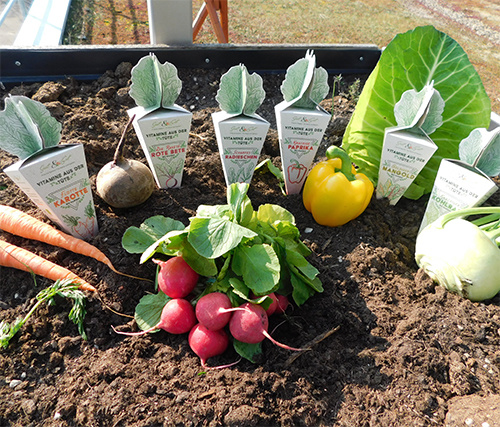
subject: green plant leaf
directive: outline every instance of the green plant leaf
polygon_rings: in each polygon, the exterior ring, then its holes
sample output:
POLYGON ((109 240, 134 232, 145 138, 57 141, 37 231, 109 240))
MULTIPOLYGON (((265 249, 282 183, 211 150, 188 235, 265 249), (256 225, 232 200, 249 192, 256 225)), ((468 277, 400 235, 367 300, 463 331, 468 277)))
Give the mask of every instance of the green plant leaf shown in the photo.
POLYGON ((378 179, 378 173, 385 129, 396 125, 394 106, 406 90, 414 89, 418 91, 434 80, 434 87, 445 101, 445 108, 443 112, 443 124, 432 134, 432 139, 438 147, 436 153, 406 192, 405 197, 416 199, 431 191, 440 162, 442 158, 458 158, 458 144, 476 127, 488 127, 490 121, 491 103, 479 76, 463 50, 452 38, 430 26, 424 26, 396 36, 384 50, 377 65, 366 82, 343 138, 342 146, 347 152, 360 171, 364 173, 376 184, 378 179))
POLYGON ((162 311, 167 302, 172 299, 160 291, 156 294, 149 294, 142 297, 135 309, 134 319, 141 330, 147 330, 158 324, 161 318, 162 311))
POLYGON ((162 237, 169 232, 175 230, 185 230, 185 225, 181 222, 177 220, 167 217, 161 215, 157 215, 147 219, 141 224, 140 228, 145 232, 154 238, 158 239, 162 237))
POLYGON ((221 218, 225 217, 232 220, 233 214, 229 205, 199 205, 196 212, 196 217, 204 217, 208 218, 211 217, 217 218, 221 218))
POLYGON ((286 192, 284 188, 285 184, 282 170, 274 165, 270 159, 266 159, 261 162, 255 167, 255 171, 262 172, 260 173, 265 173, 266 169, 272 174, 276 177, 279 186, 283 194, 286 195, 286 192))
POLYGON ((172 230, 166 234, 143 251, 140 261, 141 264, 148 260, 157 253, 160 253, 169 256, 177 256, 182 249, 188 233, 187 230, 172 230))
POLYGON ((266 244, 256 245, 250 247, 246 246, 240 246, 235 249, 232 262, 232 268, 235 273, 242 276, 245 283, 257 296, 266 295, 275 290, 278 284, 280 276, 280 263, 278 257, 272 247, 266 244))
POLYGON ((217 258, 225 254, 236 247, 241 242, 243 238, 252 238, 257 236, 256 233, 225 218, 203 218, 193 217, 191 221, 188 237, 188 241, 199 254, 207 258, 217 258))
POLYGON ((259 207, 257 213, 257 219, 262 222, 275 225, 279 222, 283 222, 290 223, 295 230, 298 231, 294 226, 295 222, 295 218, 291 212, 279 205, 271 204, 265 204, 260 206, 259 207))
POLYGON ((5 99, 5 109, 0 112, 0 148, 22 159, 26 158, 42 149, 58 145, 60 141, 62 125, 54 118, 53 118, 48 110, 42 103, 30 99, 24 96, 10 96, 5 99))
POLYGON ((291 272, 290 276, 292 287, 293 287, 292 296, 297 306, 301 306, 303 304, 315 293, 314 289, 307 284, 300 276, 292 272, 291 272))
POLYGON ((233 183, 228 187, 227 192, 227 201, 230 208, 234 215, 234 218, 237 223, 243 225, 243 223, 248 221, 252 217, 253 213, 253 209, 247 194, 249 187, 248 183, 233 183))
POLYGON ((262 355, 262 343, 252 344, 244 343, 237 340, 233 340, 233 346, 236 352, 242 357, 253 363, 258 363, 262 355))
POLYGON ((295 251, 287 250, 286 253, 287 262, 295 266, 305 277, 311 281, 313 281, 320 272, 306 260, 304 256, 295 251))
POLYGON ((133 226, 129 227, 125 232, 122 238, 122 246, 128 253, 143 253, 165 235, 169 232, 175 230, 182 230, 186 227, 179 221, 159 215, 146 219, 140 226, 140 228, 133 226))
MULTIPOLYGON (((237 278, 233 277, 228 280, 228 281, 232 288, 234 294, 236 295, 241 299, 245 301, 249 301, 250 288, 242 281, 237 278)), ((240 305, 239 303, 236 305, 240 305)))
POLYGON ((214 259, 210 259, 203 257, 201 257, 188 241, 187 238, 183 240, 182 247, 180 252, 183 258, 191 267, 197 273, 202 276, 208 277, 217 276, 218 270, 214 259))

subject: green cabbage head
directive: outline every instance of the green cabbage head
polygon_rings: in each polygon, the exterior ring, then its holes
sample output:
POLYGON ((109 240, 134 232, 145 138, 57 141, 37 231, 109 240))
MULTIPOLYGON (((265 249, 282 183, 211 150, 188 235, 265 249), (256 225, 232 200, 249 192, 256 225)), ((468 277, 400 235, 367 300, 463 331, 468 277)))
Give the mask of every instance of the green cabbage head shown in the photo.
POLYGON ((442 158, 451 158, 458 159, 458 144, 476 128, 488 128, 491 114, 491 102, 485 90, 480 77, 464 51, 454 39, 430 26, 423 26, 396 36, 383 51, 378 63, 366 82, 343 138, 342 146, 348 153, 353 161, 372 181, 376 186, 385 128, 397 125, 393 108, 405 91, 412 89, 419 91, 427 84, 434 81, 434 88, 438 91, 445 102, 442 125, 430 136, 439 148, 406 192, 404 197, 416 199, 431 191, 440 162, 442 158))

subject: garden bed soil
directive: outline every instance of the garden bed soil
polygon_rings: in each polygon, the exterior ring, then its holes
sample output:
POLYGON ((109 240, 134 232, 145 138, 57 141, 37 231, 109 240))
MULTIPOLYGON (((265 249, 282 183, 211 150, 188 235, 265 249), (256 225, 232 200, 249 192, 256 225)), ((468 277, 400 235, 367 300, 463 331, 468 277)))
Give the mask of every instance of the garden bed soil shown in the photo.
MULTIPOLYGON (((500 386, 500 297, 486 303, 473 303, 436 286, 414 263, 414 243, 427 200, 402 200, 395 206, 374 198, 362 216, 339 228, 320 227, 303 207, 300 195, 283 196, 275 177, 268 173, 255 173, 249 191, 254 208, 265 203, 279 204, 293 213, 302 238, 312 251, 309 261, 319 270, 325 291, 270 323, 274 338, 297 348, 315 342, 310 351, 296 354, 264 342, 264 358, 257 365, 244 360, 229 369, 203 371, 197 356, 189 348, 186 335, 176 336, 161 332, 140 337, 117 336, 111 327, 123 325, 129 330, 137 329, 133 320, 110 311, 132 315, 140 297, 155 290, 151 283, 117 275, 98 261, 0 231, 0 238, 26 248, 69 268, 97 287, 99 296, 88 293, 85 327, 89 338, 85 342, 67 316, 72 303, 58 298, 56 306, 42 306, 0 355, 0 425, 14 426, 300 426, 413 426, 444 425, 451 402, 462 396, 495 398, 500 386)), ((91 242, 107 254, 120 271, 153 279, 156 266, 151 262, 139 265, 139 255, 130 255, 121 248, 121 237, 129 226, 138 226, 151 215, 164 215, 187 223, 199 204, 225 204, 226 189, 210 113, 218 110, 215 97, 222 70, 178 70, 184 86, 178 103, 194 113, 181 189, 155 190, 148 202, 131 209, 113 209, 94 194, 100 232, 91 242)), ((83 143, 94 190, 96 173, 111 157, 128 118, 125 110, 135 106, 128 93, 131 64, 123 63, 94 82, 81 83, 72 79, 15 87, 1 93, 23 94, 43 102, 63 126, 63 143, 83 143)), ((51 284, 38 276, 36 286, 30 274, 0 266, 0 318, 10 322, 28 312, 38 291, 51 284)), ((322 160, 326 146, 339 143, 355 104, 351 76, 346 76, 337 94, 322 104, 334 113, 316 160, 322 160)), ((282 100, 279 88, 284 75, 263 75, 267 97, 259 113, 272 124, 261 156, 281 166, 273 106, 282 100)), ((0 177, 0 203, 16 207, 47 222, 41 211, 1 172, 0 177)), ((133 129, 127 133, 126 156, 146 162, 133 129)), ((234 350, 208 361, 213 366, 238 360, 234 350)), ((0 170, 17 160, 4 152, 0 152, 0 170)), ((485 418, 487 411, 475 415, 485 418)))

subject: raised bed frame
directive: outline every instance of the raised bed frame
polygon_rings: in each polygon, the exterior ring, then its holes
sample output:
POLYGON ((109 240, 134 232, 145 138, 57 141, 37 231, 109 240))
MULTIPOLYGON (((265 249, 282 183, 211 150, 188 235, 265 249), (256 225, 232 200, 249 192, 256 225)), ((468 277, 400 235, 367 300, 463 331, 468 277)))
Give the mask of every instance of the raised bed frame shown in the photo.
POLYGON ((376 45, 281 45, 267 44, 265 45, 193 45, 184 47, 159 45, 129 45, 103 46, 99 45, 82 47, 66 46, 35 48, 23 48, 7 46, 0 46, 0 83, 6 86, 15 84, 56 80, 70 76, 80 80, 93 80, 108 70, 114 70, 119 63, 124 62, 136 63, 142 57, 151 52, 155 54, 161 62, 169 61, 179 68, 204 69, 220 68, 225 69, 243 62, 250 71, 266 73, 275 72, 284 72, 288 66, 305 55, 306 50, 311 49, 315 52, 318 66, 322 66, 331 74, 364 74, 372 71, 379 59, 381 51, 376 45))

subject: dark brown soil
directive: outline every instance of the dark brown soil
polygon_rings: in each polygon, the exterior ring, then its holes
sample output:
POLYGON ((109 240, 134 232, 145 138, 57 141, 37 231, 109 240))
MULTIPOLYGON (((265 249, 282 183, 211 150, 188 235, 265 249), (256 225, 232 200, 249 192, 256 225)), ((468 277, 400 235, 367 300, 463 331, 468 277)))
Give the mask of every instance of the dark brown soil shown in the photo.
MULTIPOLYGON (((98 297, 89 293, 85 323, 89 339, 84 341, 68 317, 70 302, 57 299, 57 305, 39 309, 6 350, 0 350, 0 425, 11 426, 355 426, 443 426, 451 398, 459 396, 485 396, 499 393, 500 355, 500 296, 487 303, 474 303, 444 291, 418 270, 413 257, 415 238, 427 200, 401 200, 395 207, 375 198, 359 218, 337 229, 317 225, 303 206, 300 195, 283 196, 276 181, 270 174, 255 174, 248 194, 255 208, 264 203, 280 204, 293 213, 306 244, 313 250, 309 261, 319 269, 325 290, 271 325, 275 338, 295 347, 303 346, 329 331, 339 329, 293 360, 291 353, 266 342, 264 346, 265 359, 258 365, 243 360, 233 368, 203 372, 198 358, 189 348, 186 337, 161 332, 143 337, 128 338, 115 334, 110 327, 134 322, 105 308, 98 297)), ((226 190, 210 114, 218 108, 214 99, 222 70, 179 70, 184 86, 179 102, 194 113, 182 189, 156 190, 146 204, 127 210, 112 209, 95 194, 100 233, 91 242, 108 255, 120 271, 153 279, 155 271, 154 263, 139 264, 139 256, 127 254, 120 245, 125 229, 159 213, 187 223, 199 204, 224 204, 226 190)), ((26 95, 43 102, 63 125, 63 143, 84 142, 90 175, 94 181, 99 168, 112 159, 114 148, 127 121, 126 110, 134 105, 128 94, 131 64, 122 64, 93 83, 81 83, 71 80, 12 88, 9 93, 26 95)), ((132 315, 140 297, 155 290, 151 284, 117 275, 96 261, 60 249, 0 232, 0 238, 31 250, 78 273, 97 287, 103 301, 116 311, 132 315)), ((38 291, 50 283, 38 277, 36 287, 30 274, 0 266, 0 318, 9 322, 28 312, 38 291)), ((272 123, 262 155, 281 165, 273 107, 282 99, 278 89, 284 75, 263 75, 267 98, 259 113, 272 123)), ((349 77, 334 98, 333 117, 317 159, 321 161, 326 145, 339 144, 354 104, 347 96, 349 77)), ((0 172, 0 201, 46 220, 39 210, 4 174, 0 172)), ((127 156, 145 161, 133 130, 127 134, 127 156)), ((232 350, 210 361, 210 365, 229 363, 238 358, 232 350)), ((11 155, 0 152, 0 170, 16 161, 11 155)), ((324 103, 325 109, 332 109, 332 99, 324 103)))

